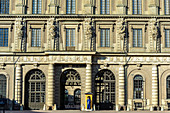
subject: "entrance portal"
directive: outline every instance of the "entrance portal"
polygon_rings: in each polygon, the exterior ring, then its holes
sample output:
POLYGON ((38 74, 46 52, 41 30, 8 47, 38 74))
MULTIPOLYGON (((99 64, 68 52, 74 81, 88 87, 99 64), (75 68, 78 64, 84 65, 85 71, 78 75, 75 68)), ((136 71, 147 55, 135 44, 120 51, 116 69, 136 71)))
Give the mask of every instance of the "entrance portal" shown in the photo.
POLYGON ((26 109, 31 109, 35 110, 39 109, 37 110, 42 110, 45 103, 45 77, 44 73, 40 70, 32 70, 29 72, 28 73, 26 77, 26 81, 25 94, 25 101, 26 109))
POLYGON ((100 70, 102 71, 98 72, 95 78, 95 97, 96 109, 104 110, 115 109, 115 77, 111 71, 109 70, 100 70))
POLYGON ((81 99, 81 81, 80 76, 78 72, 72 69, 71 69, 64 71, 61 76, 60 82, 61 90, 60 89, 61 95, 61 102, 60 100, 61 109, 80 109, 81 99))

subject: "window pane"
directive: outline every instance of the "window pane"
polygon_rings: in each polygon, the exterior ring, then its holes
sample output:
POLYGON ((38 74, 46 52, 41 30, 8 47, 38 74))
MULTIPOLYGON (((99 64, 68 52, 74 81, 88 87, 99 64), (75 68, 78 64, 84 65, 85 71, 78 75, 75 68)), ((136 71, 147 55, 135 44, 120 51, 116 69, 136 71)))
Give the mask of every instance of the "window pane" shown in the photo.
POLYGON ((110 47, 110 29, 101 29, 100 36, 100 47, 110 47))
POLYGON ((42 0, 33 0, 32 7, 32 13, 35 14, 41 14, 42 4, 42 0))
POLYGON ((133 4, 132 2, 133 10, 133 14, 142 14, 142 0, 132 0, 133 4))
POLYGON ((69 47, 74 47, 75 45, 75 29, 73 28, 69 29, 66 29, 66 46, 69 47))
POLYGON ((8 47, 8 28, 0 28, 0 47, 8 47))
POLYGON ((165 32, 165 47, 170 47, 170 30, 168 29, 166 29, 165 32))
POLYGON ((110 0, 100 0, 100 14, 110 14, 110 0))
POLYGON ((140 75, 136 75, 134 78, 133 85, 134 83, 134 87, 133 91, 134 89, 134 94, 133 95, 134 99, 142 99, 143 97, 143 77, 140 75))
POLYGON ((9 14, 9 0, 0 0, 0 13, 3 14, 9 14))
POLYGON ((143 38, 141 37, 143 37, 142 33, 142 29, 133 29, 133 47, 143 47, 143 38))
POLYGON ((6 79, 5 75, 0 74, 0 98, 6 98, 6 79))
POLYGON ((76 10, 76 0, 67 0, 66 5, 66 14, 75 14, 76 10))
POLYGON ((165 14, 170 14, 170 0, 164 0, 165 8, 165 14))
POLYGON ((41 29, 32 29, 32 33, 31 44, 32 47, 40 47, 41 45, 41 29))

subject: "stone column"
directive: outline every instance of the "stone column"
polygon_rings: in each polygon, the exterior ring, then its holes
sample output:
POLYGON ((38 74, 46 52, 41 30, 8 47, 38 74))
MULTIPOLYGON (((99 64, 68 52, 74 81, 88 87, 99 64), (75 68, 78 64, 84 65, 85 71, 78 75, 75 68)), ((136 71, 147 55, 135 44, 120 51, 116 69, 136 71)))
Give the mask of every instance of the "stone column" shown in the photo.
MULTIPOLYGON (((118 100, 120 107, 124 107, 125 101, 124 97, 125 99, 125 88, 124 90, 125 86, 124 88, 125 84, 124 73, 124 65, 120 65, 119 70, 119 96, 118 94, 119 98, 119 102, 118 100)), ((118 109, 119 108, 115 109, 118 110, 118 109)))
MULTIPOLYGON (((157 71, 157 65, 153 65, 152 70, 152 103, 153 107, 157 107, 158 105, 158 84, 157 71)), ((151 109, 153 109, 152 107, 151 109)))
POLYGON ((91 88, 92 84, 92 75, 91 68, 92 70, 91 65, 92 64, 87 64, 86 67, 86 81, 85 86, 86 84, 85 89, 86 87, 85 93, 91 92, 92 90, 91 91, 92 87, 91 88))
POLYGON ((22 79, 21 70, 21 66, 22 65, 18 64, 16 66, 15 76, 16 74, 15 85, 15 100, 17 104, 21 104, 22 102, 21 103, 22 99, 21 101, 22 89, 22 79))
POLYGON ((47 93, 48 98, 47 101, 47 105, 48 107, 52 107, 54 103, 54 64, 49 64, 48 72, 48 76, 47 83, 48 83, 47 88, 48 92, 47 93))

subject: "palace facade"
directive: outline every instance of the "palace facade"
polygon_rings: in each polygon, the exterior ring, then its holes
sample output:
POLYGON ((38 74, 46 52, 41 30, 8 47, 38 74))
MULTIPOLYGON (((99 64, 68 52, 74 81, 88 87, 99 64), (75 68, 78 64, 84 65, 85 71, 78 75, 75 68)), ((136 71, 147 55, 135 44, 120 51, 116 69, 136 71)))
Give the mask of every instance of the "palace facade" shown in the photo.
POLYGON ((19 109, 20 105, 25 109, 83 109, 85 105, 85 93, 93 93, 93 104, 96 110, 146 110, 166 110, 170 109, 170 0, 0 0, 0 100, 1 108, 10 109, 19 109))

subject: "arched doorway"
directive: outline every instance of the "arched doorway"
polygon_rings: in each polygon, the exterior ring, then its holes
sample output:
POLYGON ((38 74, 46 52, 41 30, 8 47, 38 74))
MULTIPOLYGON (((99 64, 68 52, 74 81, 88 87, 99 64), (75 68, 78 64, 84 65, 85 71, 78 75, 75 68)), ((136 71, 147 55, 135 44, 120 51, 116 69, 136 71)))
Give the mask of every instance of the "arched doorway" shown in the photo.
POLYGON ((1 74, 0 75, 0 109, 4 109, 8 108, 7 102, 8 100, 6 97, 6 93, 7 83, 7 79, 5 75, 1 74))
POLYGON ((61 85, 60 90, 61 88, 60 93, 60 108, 63 109, 80 109, 81 99, 81 79, 79 74, 76 70, 70 69, 69 70, 65 70, 62 74, 60 80, 60 87, 61 85))
POLYGON ((106 69, 99 71, 95 77, 95 99, 96 109, 105 110, 110 110, 115 109, 115 77, 111 71, 106 69))
POLYGON ((37 110, 37 109, 39 110, 43 109, 43 107, 45 103, 45 87, 46 79, 44 74, 41 70, 35 69, 36 70, 32 70, 28 72, 26 76, 25 89, 25 103, 26 109, 30 109, 37 110))

